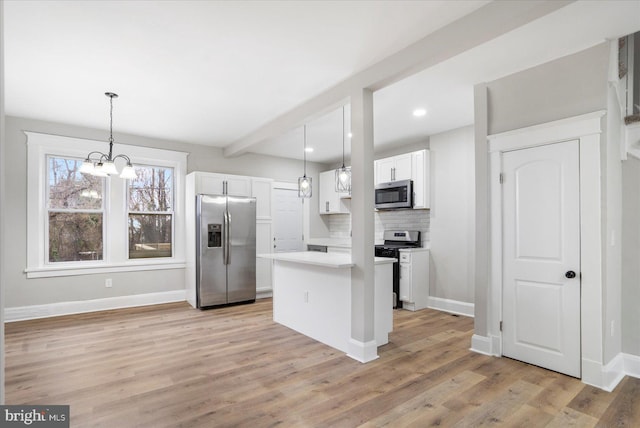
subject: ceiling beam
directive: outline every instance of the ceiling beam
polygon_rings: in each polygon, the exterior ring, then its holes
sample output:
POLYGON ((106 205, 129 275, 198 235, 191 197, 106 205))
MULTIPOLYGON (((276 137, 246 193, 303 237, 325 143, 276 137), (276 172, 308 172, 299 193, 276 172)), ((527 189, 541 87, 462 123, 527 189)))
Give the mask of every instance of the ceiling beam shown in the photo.
POLYGON ((380 89, 464 52, 555 11, 573 2, 573 0, 549 1, 527 0, 525 1, 494 1, 466 16, 428 35, 420 40, 343 81, 285 113, 224 148, 224 156, 228 157, 237 156, 247 152, 253 147, 271 138, 277 137, 347 102, 350 92, 367 88, 373 90, 380 89))

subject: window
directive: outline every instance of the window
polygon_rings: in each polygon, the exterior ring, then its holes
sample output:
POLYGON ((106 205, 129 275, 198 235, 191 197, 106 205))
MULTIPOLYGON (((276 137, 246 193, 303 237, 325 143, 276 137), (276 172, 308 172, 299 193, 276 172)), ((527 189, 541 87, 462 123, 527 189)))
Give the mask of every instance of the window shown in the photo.
POLYGON ((129 181, 128 204, 128 220, 129 240, 128 251, 130 259, 160 257, 172 257, 173 225, 173 168, 145 166, 136 166, 137 179, 129 181))
POLYGON ((78 172, 83 160, 49 156, 47 164, 48 246, 48 263, 103 259, 103 223, 104 213, 103 200, 104 178, 90 176, 78 172))
POLYGON ((25 272, 29 278, 167 269, 185 269, 185 245, 184 192, 187 164, 187 154, 170 150, 129 145, 113 144, 116 153, 126 153, 136 167, 137 180, 125 180, 118 177, 93 177, 79 172, 82 161, 90 151, 105 151, 106 142, 37 133, 26 131, 27 139, 27 261, 25 272))

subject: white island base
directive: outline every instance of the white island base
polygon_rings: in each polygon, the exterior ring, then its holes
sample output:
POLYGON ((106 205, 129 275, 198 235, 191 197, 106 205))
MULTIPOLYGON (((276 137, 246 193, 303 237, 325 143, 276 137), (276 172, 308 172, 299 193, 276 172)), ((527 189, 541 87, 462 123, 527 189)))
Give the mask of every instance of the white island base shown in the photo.
POLYGON ((361 362, 367 362, 377 358, 377 347, 388 343, 388 334, 393 330, 393 315, 392 264, 396 259, 375 258, 374 305, 374 341, 363 343, 351 338, 351 318, 352 314, 351 295, 351 254, 307 252, 296 253, 277 253, 258 256, 273 259, 273 317, 275 321, 325 344, 344 352, 349 356, 361 362))

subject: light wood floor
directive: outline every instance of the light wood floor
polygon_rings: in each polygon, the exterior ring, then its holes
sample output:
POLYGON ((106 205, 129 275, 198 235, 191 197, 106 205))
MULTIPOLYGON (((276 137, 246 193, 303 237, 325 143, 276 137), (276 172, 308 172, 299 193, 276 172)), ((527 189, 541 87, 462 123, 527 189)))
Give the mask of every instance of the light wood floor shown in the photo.
POLYGON ((473 320, 430 310, 415 312, 395 311, 395 330, 390 337, 390 343, 380 349, 380 359, 364 365, 272 321, 272 300, 266 299, 253 304, 206 311, 194 310, 184 303, 112 311, 6 324, 6 404, 70 404, 71 426, 132 427, 330 427, 385 426, 404 427, 496 425, 526 427, 606 426, 611 427, 640 427, 640 379, 626 378, 611 394, 583 384, 579 380, 505 358, 483 356, 469 351, 473 320))

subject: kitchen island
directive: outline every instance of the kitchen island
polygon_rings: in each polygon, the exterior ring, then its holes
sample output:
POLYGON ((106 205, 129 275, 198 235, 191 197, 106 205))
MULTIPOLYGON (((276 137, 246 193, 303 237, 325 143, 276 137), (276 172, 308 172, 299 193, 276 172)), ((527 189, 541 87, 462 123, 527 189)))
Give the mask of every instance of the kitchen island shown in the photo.
MULTIPOLYGON (((360 360, 348 352, 351 339, 351 270, 353 266, 350 253, 291 252, 266 254, 257 257, 273 259, 273 320, 314 339, 346 353, 356 359, 360 360)), ((374 302, 374 335, 377 347, 388 343, 388 334, 393 330, 393 296, 392 285, 393 279, 392 265, 397 259, 375 257, 374 302)))

